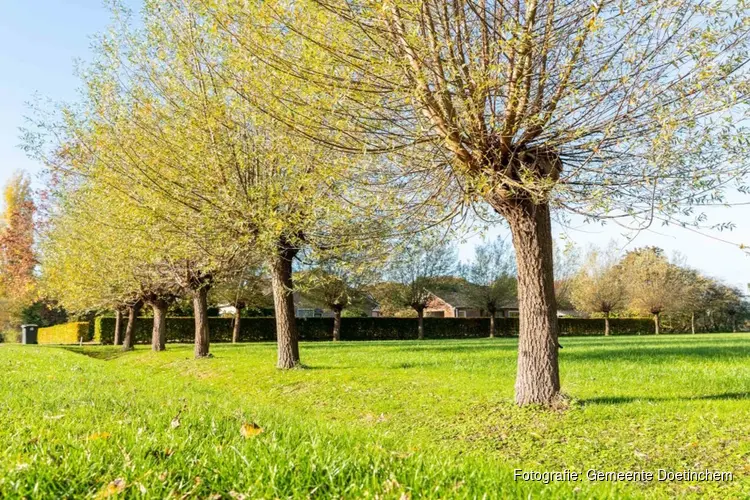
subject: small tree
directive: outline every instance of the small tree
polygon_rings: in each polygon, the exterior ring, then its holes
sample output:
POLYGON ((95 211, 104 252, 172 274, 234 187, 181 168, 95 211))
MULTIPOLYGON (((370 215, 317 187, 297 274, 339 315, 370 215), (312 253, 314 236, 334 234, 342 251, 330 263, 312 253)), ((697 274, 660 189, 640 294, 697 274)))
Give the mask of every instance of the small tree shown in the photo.
POLYGON ((677 298, 676 308, 688 317, 689 317, 691 333, 696 334, 696 313, 705 308, 712 280, 704 276, 697 270, 685 267, 679 267, 677 270, 680 292, 677 298))
POLYGON ((575 307, 572 298, 574 281, 581 268, 581 259, 579 248, 571 242, 566 242, 563 246, 563 242, 556 240, 553 242, 554 262, 554 285, 557 309, 571 309, 575 307))
POLYGON ((497 310, 517 297, 517 281, 515 275, 515 262, 512 248, 503 240, 498 239, 475 247, 474 259, 467 266, 461 266, 461 272, 468 281, 475 286, 470 287, 468 291, 471 301, 476 306, 487 311, 490 319, 490 338, 495 337, 495 319, 497 310))
POLYGON ((428 290, 435 282, 436 278, 451 274, 456 267, 456 252, 449 242, 433 233, 425 233, 416 235, 401 242, 393 252, 390 260, 388 273, 398 285, 392 288, 395 301, 412 308, 417 313, 418 321, 418 339, 424 339, 424 328, 423 324, 424 310, 432 296, 428 290))
POLYGON ((622 266, 630 306, 639 312, 652 315, 655 327, 655 334, 660 334, 660 316, 665 310, 674 309, 677 303, 680 282, 679 269, 668 261, 660 248, 648 247, 629 252, 622 261, 622 266))
POLYGON ((705 297, 705 301, 704 305, 710 329, 713 331, 722 331, 726 329, 730 329, 736 333, 738 319, 746 317, 748 312, 748 303, 741 291, 736 288, 714 280, 709 286, 705 297))
POLYGON ((373 242, 365 247, 351 249, 344 251, 335 251, 330 253, 325 251, 309 252, 305 264, 306 270, 300 273, 298 282, 299 290, 306 298, 330 308, 334 314, 333 341, 340 341, 342 312, 346 309, 363 305, 369 298, 365 288, 373 284, 380 275, 383 264, 379 245, 373 242))
POLYGON ((571 292, 572 303, 578 310, 590 313, 603 313, 605 321, 605 336, 610 336, 610 326, 609 319, 612 312, 624 305, 625 297, 625 289, 620 269, 617 265, 616 255, 611 251, 602 255, 598 250, 594 249, 588 253, 583 266, 572 281, 571 292))
POLYGON ((7 300, 6 308, 10 309, 10 315, 15 323, 21 318, 23 308, 30 305, 33 301, 34 286, 35 282, 34 271, 37 261, 34 249, 35 214, 36 206, 33 200, 29 179, 21 173, 16 173, 7 183, 4 189, 4 210, 0 218, 0 297, 7 300))
POLYGON ((270 291, 270 281, 264 273, 262 267, 253 265, 244 267, 226 277, 214 286, 212 293, 213 300, 230 305, 234 308, 232 343, 238 343, 241 329, 241 318, 243 310, 273 307, 270 291))

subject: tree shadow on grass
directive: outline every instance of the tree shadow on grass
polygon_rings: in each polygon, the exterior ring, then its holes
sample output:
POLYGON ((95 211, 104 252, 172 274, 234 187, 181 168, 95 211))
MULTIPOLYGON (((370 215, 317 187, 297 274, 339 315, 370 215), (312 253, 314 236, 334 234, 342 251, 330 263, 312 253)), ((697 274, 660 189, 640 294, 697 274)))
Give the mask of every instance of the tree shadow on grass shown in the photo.
POLYGON ((665 361, 678 358, 698 358, 704 360, 712 360, 736 358, 745 359, 750 357, 750 344, 745 345, 735 342, 715 345, 675 345, 661 346, 657 344, 644 345, 640 346, 634 345, 628 348, 605 348, 593 350, 587 350, 573 349, 561 352, 565 361, 611 361, 622 360, 637 361, 646 360, 665 361))
POLYGON ((84 347, 76 346, 66 346, 61 349, 87 356, 92 358, 106 361, 118 358, 132 351, 123 351, 121 346, 99 347, 94 348, 83 346, 84 347))
POLYGON ((491 344, 493 343, 469 344, 457 342, 449 344, 429 340, 421 341, 405 340, 407 341, 387 341, 379 342, 375 345, 369 342, 354 342, 334 344, 312 343, 308 343, 303 346, 305 350, 323 349, 326 350, 332 347, 343 348, 356 346, 367 347, 376 347, 379 352, 432 352, 474 353, 485 352, 489 353, 500 351, 517 351, 517 343, 491 344))
POLYGON ((658 397, 646 396, 642 397, 632 396, 606 396, 583 399, 577 401, 583 405, 607 405, 626 404, 636 402, 655 402, 678 401, 711 401, 734 400, 743 400, 750 399, 750 392, 729 392, 725 393, 688 397, 658 397))

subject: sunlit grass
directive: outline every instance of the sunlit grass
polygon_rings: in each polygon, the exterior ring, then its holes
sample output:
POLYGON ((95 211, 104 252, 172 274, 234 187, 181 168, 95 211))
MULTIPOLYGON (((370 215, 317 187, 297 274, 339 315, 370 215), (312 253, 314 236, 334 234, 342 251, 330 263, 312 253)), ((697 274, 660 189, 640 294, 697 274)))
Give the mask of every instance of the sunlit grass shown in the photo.
POLYGON ((511 339, 407 342, 303 343, 302 356, 307 370, 276 371, 274 344, 213 345, 214 359, 192 360, 192 346, 170 345, 165 353, 151 353, 145 346, 123 355, 111 347, 61 348, 5 345, 0 347, 0 497, 70 497, 106 495, 120 491, 126 496, 160 498, 246 495, 250 497, 376 497, 508 498, 585 496, 590 497, 705 495, 716 497, 748 497, 750 491, 750 335, 678 336, 599 338, 565 338, 561 358, 563 389, 572 400, 568 409, 556 412, 516 408, 512 402, 516 342, 511 339), (708 469, 734 472, 734 480, 726 483, 525 483, 512 480, 514 467, 532 470, 608 471, 708 469), (240 431, 243 423, 261 426, 260 434, 240 431))

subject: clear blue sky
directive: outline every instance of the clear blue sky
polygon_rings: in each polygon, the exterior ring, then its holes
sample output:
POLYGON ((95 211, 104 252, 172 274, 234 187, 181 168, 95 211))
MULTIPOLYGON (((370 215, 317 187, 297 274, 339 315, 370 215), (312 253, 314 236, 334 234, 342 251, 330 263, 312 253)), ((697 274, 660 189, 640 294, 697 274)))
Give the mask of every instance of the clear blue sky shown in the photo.
MULTIPOLYGON (((78 59, 87 60, 90 54, 90 36, 105 29, 110 16, 102 0, 0 0, 0 105, 0 185, 16 170, 25 170, 35 177, 39 171, 39 165, 28 159, 19 148, 19 127, 23 126, 27 100, 32 100, 35 94, 57 101, 75 99, 78 83, 73 74, 74 61, 78 59)), ((656 245, 665 249, 669 254, 677 250, 686 255, 689 264, 707 273, 744 288, 750 281, 750 258, 736 248, 678 228, 656 228, 640 235, 630 246, 656 245)), ((750 206, 713 209, 709 213, 712 221, 732 220, 738 227, 734 232, 717 234, 721 238, 750 244, 750 206)), ((591 243, 604 246, 613 238, 624 242, 621 229, 611 224, 607 229, 584 226, 579 230, 566 230, 568 237, 584 246, 591 243)), ((465 259, 471 255, 473 246, 480 238, 473 238, 460 247, 460 258, 465 259)), ((137 9, 139 0, 128 0, 127 4, 137 9)), ((738 194, 737 201, 750 202, 750 198, 741 199, 738 194)), ((491 234, 506 234, 501 228, 491 234)))

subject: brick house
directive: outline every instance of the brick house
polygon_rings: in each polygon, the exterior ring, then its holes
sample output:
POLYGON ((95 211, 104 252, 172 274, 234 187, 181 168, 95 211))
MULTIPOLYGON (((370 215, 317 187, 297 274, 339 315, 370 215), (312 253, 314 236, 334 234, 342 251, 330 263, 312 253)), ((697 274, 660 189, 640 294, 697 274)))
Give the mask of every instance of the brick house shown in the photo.
MULTIPOLYGON (((431 297, 424 312, 426 317, 464 318, 479 317, 484 317, 490 314, 483 309, 474 306, 465 292, 459 291, 446 291, 430 292, 431 297)), ((496 316, 501 318, 518 317, 518 305, 516 300, 513 303, 505 304, 497 309, 496 316)))

